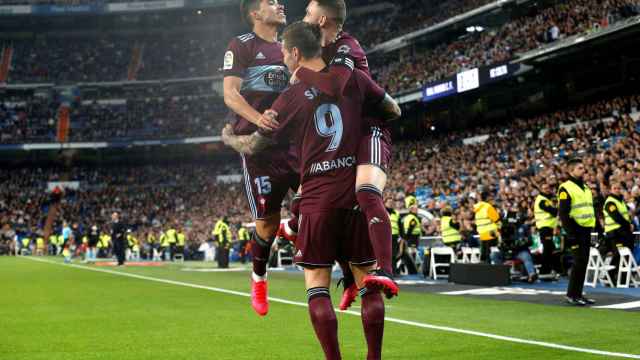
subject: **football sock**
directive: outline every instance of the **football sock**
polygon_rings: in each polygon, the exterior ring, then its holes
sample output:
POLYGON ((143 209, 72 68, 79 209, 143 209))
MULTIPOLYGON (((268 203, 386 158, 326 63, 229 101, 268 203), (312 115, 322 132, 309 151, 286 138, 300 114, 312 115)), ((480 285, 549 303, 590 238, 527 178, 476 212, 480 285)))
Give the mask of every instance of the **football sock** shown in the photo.
POLYGON ((372 185, 363 185, 359 187, 356 196, 360 208, 365 214, 368 224, 368 230, 370 239, 374 253, 378 262, 378 266, 388 274, 392 274, 392 242, 391 227, 389 215, 384 205, 382 194, 379 189, 372 185))
POLYGON ((271 245, 273 239, 270 241, 266 241, 260 238, 258 234, 255 231, 252 236, 251 243, 251 249, 253 265, 253 271, 256 275, 261 277, 265 275, 267 270, 267 265, 269 257, 271 245))
POLYGON ((385 308, 383 299, 379 291, 367 291, 364 287, 365 291, 360 291, 362 305, 361 312, 362 323, 368 348, 367 360, 377 360, 381 359, 381 355, 384 329, 385 308))
POLYGON ((336 360, 341 359, 338 340, 338 331, 336 315, 331 302, 329 289, 325 287, 315 287, 307 290, 307 294, 310 318, 316 334, 325 354, 326 360, 336 360))

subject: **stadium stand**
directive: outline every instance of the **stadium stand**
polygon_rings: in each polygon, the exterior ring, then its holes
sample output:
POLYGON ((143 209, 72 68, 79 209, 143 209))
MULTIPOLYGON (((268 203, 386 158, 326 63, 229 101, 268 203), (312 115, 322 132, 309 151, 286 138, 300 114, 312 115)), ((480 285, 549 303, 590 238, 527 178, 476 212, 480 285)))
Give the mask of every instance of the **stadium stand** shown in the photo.
POLYGON ((236 195, 242 189, 240 184, 217 183, 217 175, 233 171, 225 166, 208 166, 203 163, 165 166, 129 166, 98 168, 83 168, 79 167, 68 169, 59 168, 17 169, 2 172, 0 176, 2 185, 0 192, 0 224, 9 224, 13 229, 35 234, 44 227, 43 208, 47 206, 49 197, 44 190, 48 181, 59 181, 66 176, 81 183, 81 190, 67 190, 62 205, 61 217, 71 222, 78 222, 85 230, 94 224, 102 224, 106 221, 105 214, 117 209, 123 212, 139 236, 177 223, 185 227, 193 248, 208 240, 213 226, 212 220, 226 216, 235 224, 249 220, 243 198, 236 195))
POLYGON ((393 93, 416 89, 426 84, 467 69, 504 62, 512 59, 518 54, 537 48, 572 35, 584 33, 608 26, 626 17, 640 14, 640 0, 607 1, 595 3, 589 0, 569 0, 541 9, 539 13, 524 16, 510 20, 500 27, 466 35, 451 42, 441 44, 435 47, 419 48, 412 47, 388 54, 372 62, 372 72, 375 78, 393 93))
MULTIPOLYGON (((345 28, 358 38, 362 45, 366 49, 390 39, 423 28, 436 24, 454 16, 458 15, 492 2, 494 0, 458 0, 448 1, 426 0, 413 0, 398 2, 382 2, 390 6, 378 7, 374 8, 365 15, 352 17, 345 23, 345 28)), ((371 1, 351 1, 365 7, 374 3, 380 4, 381 2, 371 1)))
MULTIPOLYGON (((146 87, 139 91, 135 89, 129 91, 111 88, 87 91, 88 99, 80 101, 71 112, 71 126, 69 141, 80 142, 87 141, 159 139, 219 135, 227 112, 221 97, 203 85, 196 84, 176 90, 169 90, 162 87, 146 87)), ((56 116, 60 103, 54 99, 36 97, 33 93, 20 93, 0 102, 0 143, 55 142, 57 125, 56 116)))
MULTIPOLYGON (((421 188, 427 195, 423 206, 435 212, 448 205, 460 209, 468 230, 472 229, 473 212, 469 197, 486 189, 494 193, 499 208, 505 210, 515 206, 527 215, 529 223, 533 225, 533 210, 531 205, 539 190, 537 186, 546 181, 555 185, 565 174, 565 160, 572 156, 584 156, 588 173, 586 180, 595 189, 600 206, 604 202, 605 180, 614 175, 626 184, 626 196, 640 206, 640 181, 637 177, 640 165, 636 160, 640 154, 640 139, 636 122, 640 108, 640 96, 634 95, 605 100, 528 119, 515 119, 507 126, 503 124, 452 133, 425 141, 403 143, 395 147, 395 165, 388 184, 393 199, 402 200, 408 194, 421 188), (484 134, 488 137, 484 142, 468 141, 472 139, 482 139, 484 134), (635 119, 629 116, 634 112, 635 119)), ((430 234, 435 236, 439 230, 434 224, 429 224, 430 234)), ((640 225, 636 217, 635 224, 640 225)))
MULTIPOLYGON (((418 142, 404 142, 396 144, 393 164, 386 196, 400 202, 409 194, 420 190, 427 194, 420 205, 435 214, 443 207, 450 206, 461 214, 465 231, 472 232, 473 211, 468 198, 486 189, 496 194, 496 207, 502 210, 517 207, 527 216, 529 226, 533 224, 532 202, 538 192, 537 186, 545 181, 555 183, 563 176, 566 158, 576 155, 585 156, 588 172, 587 181, 596 190, 598 203, 603 203, 604 180, 613 176, 623 181, 627 197, 640 207, 640 163, 632 159, 640 159, 640 137, 636 123, 640 106, 640 94, 608 99, 526 119, 515 119, 491 126, 454 132, 418 142)), ((82 182, 83 190, 68 193, 63 212, 65 217, 88 225, 111 209, 118 208, 129 214, 144 234, 150 227, 161 225, 169 220, 184 224, 191 223, 190 238, 207 240, 212 220, 228 214, 233 224, 251 219, 243 199, 237 195, 241 184, 216 184, 216 174, 240 174, 240 169, 231 165, 217 169, 195 165, 159 166, 108 168, 72 168, 66 179, 82 182)), ((47 197, 43 194, 46 182, 60 179, 63 169, 18 169, 2 172, 0 222, 26 226, 35 232, 42 222, 38 215, 47 197), (24 208, 18 205, 25 202, 30 205, 24 208)), ((439 230, 436 221, 425 223, 428 235, 438 235, 439 230)), ((640 222, 637 216, 632 221, 639 227, 640 222)))

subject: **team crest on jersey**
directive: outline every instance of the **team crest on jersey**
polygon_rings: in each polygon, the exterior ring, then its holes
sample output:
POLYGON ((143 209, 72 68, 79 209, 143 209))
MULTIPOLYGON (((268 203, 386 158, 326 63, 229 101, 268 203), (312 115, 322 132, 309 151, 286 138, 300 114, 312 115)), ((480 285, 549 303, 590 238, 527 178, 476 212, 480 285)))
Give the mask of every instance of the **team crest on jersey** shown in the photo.
POLYGON ((227 51, 225 54, 224 59, 223 70, 230 70, 233 68, 234 60, 234 55, 232 51, 227 51))
POLYGON ((287 86, 289 81, 289 75, 285 70, 281 69, 277 69, 268 71, 264 75, 264 82, 270 87, 276 91, 280 92, 284 90, 287 86))
POLYGON ((348 54, 350 53, 351 49, 348 45, 343 45, 338 48, 337 53, 348 54))

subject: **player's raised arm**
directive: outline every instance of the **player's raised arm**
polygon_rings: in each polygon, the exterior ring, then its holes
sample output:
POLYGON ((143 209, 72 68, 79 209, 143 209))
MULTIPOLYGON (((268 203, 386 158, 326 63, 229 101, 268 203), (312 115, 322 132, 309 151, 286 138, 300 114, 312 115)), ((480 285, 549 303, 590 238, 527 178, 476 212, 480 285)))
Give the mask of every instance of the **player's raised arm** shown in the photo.
MULTIPOLYGON (((274 120, 263 116, 251 106, 241 94, 240 91, 243 81, 242 77, 234 76, 225 76, 223 84, 224 100, 225 104, 233 111, 237 114, 259 127, 266 130, 274 130, 279 125, 274 120)), ((225 58, 225 65, 226 63, 226 56, 225 58)))

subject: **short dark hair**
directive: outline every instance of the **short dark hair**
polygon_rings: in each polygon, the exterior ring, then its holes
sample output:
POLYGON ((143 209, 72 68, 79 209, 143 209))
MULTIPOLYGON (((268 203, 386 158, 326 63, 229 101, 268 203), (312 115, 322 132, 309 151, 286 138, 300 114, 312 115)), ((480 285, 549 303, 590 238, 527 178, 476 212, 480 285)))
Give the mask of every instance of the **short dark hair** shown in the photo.
POLYGON ((569 167, 573 168, 575 165, 582 164, 583 162, 582 158, 578 157, 573 157, 569 159, 568 162, 567 161, 569 167))
POLYGON ((331 12, 335 21, 340 28, 343 26, 347 19, 347 14, 346 5, 344 0, 312 0, 317 2, 319 6, 331 12))
POLYGON ((250 15, 251 11, 255 11, 255 10, 259 9, 259 5, 261 0, 241 0, 240 7, 241 15, 244 20, 248 25, 253 26, 253 20, 250 15))
POLYGON ((285 48, 289 51, 295 47, 299 50, 302 56, 306 59, 312 59, 320 56, 322 50, 321 43, 322 34, 319 25, 315 24, 310 24, 300 21, 298 21, 286 27, 282 36, 285 48))

